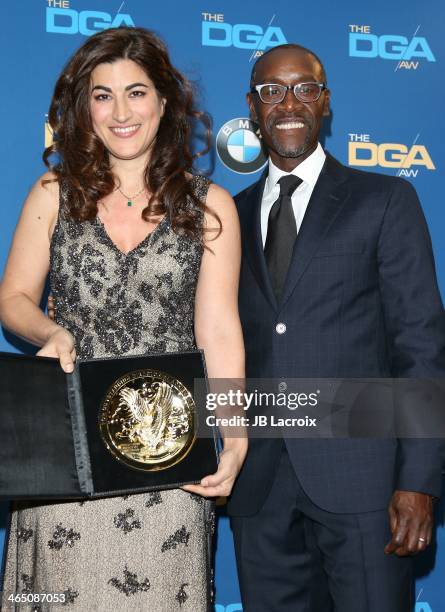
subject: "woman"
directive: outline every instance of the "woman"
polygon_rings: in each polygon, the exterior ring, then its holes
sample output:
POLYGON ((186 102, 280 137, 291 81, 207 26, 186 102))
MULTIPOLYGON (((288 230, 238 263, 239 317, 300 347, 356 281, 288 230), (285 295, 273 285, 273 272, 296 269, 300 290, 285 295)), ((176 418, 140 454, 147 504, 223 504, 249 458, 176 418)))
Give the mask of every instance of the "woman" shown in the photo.
MULTIPOLYGON (((237 290, 240 256, 238 219, 230 195, 203 177, 190 175, 193 159, 189 146, 192 121, 202 116, 194 110, 190 85, 171 64, 164 44, 149 31, 139 28, 110 29, 89 38, 70 60, 56 84, 49 115, 55 142, 43 155, 49 171, 37 181, 25 203, 13 242, 0 292, 0 316, 4 325, 16 334, 41 347, 37 355, 57 357, 66 373, 73 370, 75 359, 185 350, 203 348, 210 378, 242 378, 244 374, 243 342, 237 310, 237 290), (38 307, 48 272, 56 309, 55 322, 44 315, 38 307), (57 163, 51 164, 50 157, 57 153, 57 163)), ((210 545, 213 515, 211 496, 228 495, 246 454, 246 440, 226 438, 217 473, 205 477, 200 484, 174 490, 76 503, 17 504, 12 516, 4 588, 5 593, 60 593, 75 610, 207 610, 210 605, 210 545)))

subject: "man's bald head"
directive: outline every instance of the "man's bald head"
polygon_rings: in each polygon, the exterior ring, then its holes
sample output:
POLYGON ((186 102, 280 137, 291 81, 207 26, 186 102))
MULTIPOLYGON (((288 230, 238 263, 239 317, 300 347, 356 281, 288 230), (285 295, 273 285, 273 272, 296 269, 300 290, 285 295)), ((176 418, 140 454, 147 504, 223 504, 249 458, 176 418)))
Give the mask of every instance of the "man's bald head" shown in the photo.
POLYGON ((302 54, 306 54, 312 56, 319 65, 321 69, 322 78, 324 83, 326 83, 326 73, 323 64, 318 56, 314 52, 307 48, 301 45, 294 43, 289 43, 273 47, 260 56, 256 61, 252 69, 250 83, 250 88, 256 84, 256 78, 259 66, 260 66, 263 59, 278 51, 287 50, 293 50, 297 53, 302 54))

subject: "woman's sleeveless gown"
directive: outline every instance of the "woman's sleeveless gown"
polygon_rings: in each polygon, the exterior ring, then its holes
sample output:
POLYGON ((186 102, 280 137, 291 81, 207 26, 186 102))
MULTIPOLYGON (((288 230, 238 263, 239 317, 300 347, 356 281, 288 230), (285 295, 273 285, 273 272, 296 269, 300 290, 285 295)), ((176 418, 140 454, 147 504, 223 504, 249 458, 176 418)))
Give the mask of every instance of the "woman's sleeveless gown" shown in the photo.
MULTIPOLYGON (((211 542, 214 526, 213 502, 178 489, 89 501, 50 503, 17 503, 12 513, 4 585, 5 593, 64 593, 65 604, 20 605, 19 610, 131 611, 160 612, 184 611, 199 612, 210 609, 211 575, 211 542)), ((52 237, 50 271, 51 289, 55 299, 57 322, 74 334, 79 358, 83 359, 195 349, 193 321, 195 292, 203 249, 200 242, 175 233, 166 217, 139 245, 127 254, 122 253, 109 238, 101 221, 74 222, 63 213, 66 194, 62 188, 59 218, 52 237)), ((197 176, 192 179, 196 195, 205 202, 209 183, 207 179, 197 176)))

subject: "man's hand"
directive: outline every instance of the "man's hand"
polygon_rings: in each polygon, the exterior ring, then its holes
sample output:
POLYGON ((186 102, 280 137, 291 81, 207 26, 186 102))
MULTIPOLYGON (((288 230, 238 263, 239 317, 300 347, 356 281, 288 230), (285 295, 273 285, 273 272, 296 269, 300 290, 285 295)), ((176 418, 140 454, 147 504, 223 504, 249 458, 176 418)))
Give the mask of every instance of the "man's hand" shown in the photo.
POLYGON ((383 551, 387 554, 394 553, 398 556, 404 556, 416 554, 424 550, 431 542, 433 522, 433 498, 426 494, 414 492, 396 490, 393 495, 388 509, 390 521, 390 526, 392 534, 392 538, 383 551))

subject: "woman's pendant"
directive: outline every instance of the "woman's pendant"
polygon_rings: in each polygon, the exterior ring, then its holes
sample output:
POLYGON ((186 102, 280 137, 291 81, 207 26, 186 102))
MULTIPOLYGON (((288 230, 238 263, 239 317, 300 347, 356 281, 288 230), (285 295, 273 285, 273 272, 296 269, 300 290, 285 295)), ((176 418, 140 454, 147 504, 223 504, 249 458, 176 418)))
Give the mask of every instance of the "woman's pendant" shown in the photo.
POLYGON ((130 199, 127 203, 127 206, 130 207, 132 206, 132 202, 130 199))

